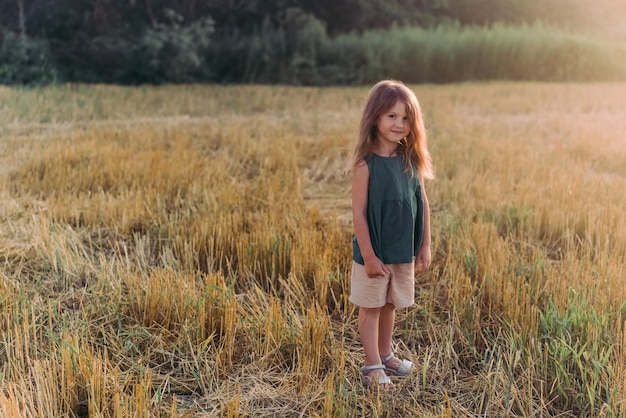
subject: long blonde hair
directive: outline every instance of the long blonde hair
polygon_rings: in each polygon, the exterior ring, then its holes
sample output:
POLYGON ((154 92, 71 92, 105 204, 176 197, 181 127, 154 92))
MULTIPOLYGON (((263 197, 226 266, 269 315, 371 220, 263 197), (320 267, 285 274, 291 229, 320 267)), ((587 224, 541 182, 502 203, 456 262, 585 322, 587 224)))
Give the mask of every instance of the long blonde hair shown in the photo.
POLYGON ((434 178, 431 156, 427 146, 427 136, 421 108, 416 96, 404 83, 396 80, 383 80, 374 85, 370 91, 361 118, 358 137, 353 156, 352 168, 356 167, 373 154, 378 132, 377 124, 380 116, 391 109, 399 101, 403 102, 406 106, 407 117, 409 122, 409 133, 398 145, 398 151, 402 158, 408 172, 413 172, 416 167, 419 177, 430 179, 434 178))

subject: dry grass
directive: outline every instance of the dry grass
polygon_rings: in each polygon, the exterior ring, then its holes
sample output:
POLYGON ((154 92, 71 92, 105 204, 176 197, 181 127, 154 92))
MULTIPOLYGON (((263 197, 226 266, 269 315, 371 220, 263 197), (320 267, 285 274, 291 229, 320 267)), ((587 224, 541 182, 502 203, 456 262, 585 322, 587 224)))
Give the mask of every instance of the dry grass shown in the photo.
POLYGON ((418 370, 393 395, 364 393, 357 371, 364 357, 356 333, 355 309, 347 302, 351 228, 349 180, 344 173, 365 89, 320 89, 249 86, 228 87, 206 86, 135 88, 96 86, 65 86, 34 90, 0 88, 0 261, 2 265, 0 281, 0 415, 30 417, 228 417, 261 416, 289 417, 536 416, 623 416, 626 412, 626 215, 623 209, 626 183, 625 84, 555 85, 494 83, 414 87, 425 109, 438 179, 426 185, 432 206, 434 266, 420 279, 417 304, 399 315, 395 350, 415 361, 418 370))

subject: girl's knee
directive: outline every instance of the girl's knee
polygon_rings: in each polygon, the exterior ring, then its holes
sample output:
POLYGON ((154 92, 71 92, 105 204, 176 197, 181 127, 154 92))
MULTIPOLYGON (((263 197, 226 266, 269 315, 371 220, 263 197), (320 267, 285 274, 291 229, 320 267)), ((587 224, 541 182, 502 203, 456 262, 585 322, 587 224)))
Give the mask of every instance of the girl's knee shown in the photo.
POLYGON ((379 313, 384 309, 384 305, 383 307, 372 308, 360 307, 359 310, 359 314, 366 316, 373 316, 381 314, 379 313))

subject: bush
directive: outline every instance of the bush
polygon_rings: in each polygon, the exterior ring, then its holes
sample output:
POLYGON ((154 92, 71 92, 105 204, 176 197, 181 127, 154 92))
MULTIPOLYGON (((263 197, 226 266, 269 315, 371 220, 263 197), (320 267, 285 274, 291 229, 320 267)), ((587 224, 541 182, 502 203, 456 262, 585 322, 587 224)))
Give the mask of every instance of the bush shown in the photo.
POLYGON ((285 13, 278 25, 274 24, 267 20, 250 35, 245 35, 237 30, 229 30, 219 33, 215 38, 208 58, 213 76, 212 81, 223 82, 262 83, 262 84, 283 83, 299 85, 314 85, 323 84, 317 61, 317 56, 328 41, 324 24, 312 15, 296 8, 289 8, 285 13))
POLYGON ((73 62, 65 63, 69 78, 75 81, 123 83, 121 84, 162 83, 180 83, 193 82, 209 78, 209 69, 206 63, 207 52, 213 31, 213 22, 209 17, 183 26, 182 17, 173 12, 168 12, 168 23, 159 23, 152 27, 147 27, 139 33, 124 31, 97 37, 85 43, 86 47, 81 45, 77 46, 74 55, 81 57, 73 62))
POLYGON ((320 83, 326 85, 354 85, 363 84, 366 76, 366 69, 370 67, 372 63, 369 58, 368 51, 363 48, 363 43, 361 35, 351 34, 327 40, 318 54, 318 71, 320 75, 320 83))
POLYGON ((16 35, 11 32, 0 32, 0 84, 18 84, 23 85, 46 84, 51 83, 57 80, 57 73, 53 64, 48 45, 46 41, 16 35))
POLYGON ((204 59, 213 31, 213 19, 207 18, 195 22, 187 26, 182 26, 182 17, 172 12, 169 15, 171 21, 167 24, 158 24, 154 29, 150 28, 146 30, 140 38, 136 63, 138 67, 147 73, 147 77, 159 82, 191 82, 207 75, 204 59))

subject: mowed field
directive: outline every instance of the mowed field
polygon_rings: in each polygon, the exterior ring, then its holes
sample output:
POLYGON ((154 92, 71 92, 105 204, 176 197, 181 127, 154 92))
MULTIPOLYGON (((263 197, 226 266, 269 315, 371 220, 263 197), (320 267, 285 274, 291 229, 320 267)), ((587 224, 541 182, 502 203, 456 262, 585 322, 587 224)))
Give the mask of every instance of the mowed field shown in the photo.
POLYGON ((417 304, 399 313, 394 350, 416 363, 416 371, 391 393, 364 392, 358 371, 364 356, 358 340, 355 307, 348 303, 351 246, 350 177, 346 170, 367 88, 303 88, 272 86, 203 86, 127 87, 70 85, 36 89, 0 89, 0 417, 488 417, 503 416, 626 416, 626 84, 495 83, 413 87, 423 106, 437 178, 425 184, 432 210, 433 267, 417 279, 417 304))

